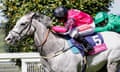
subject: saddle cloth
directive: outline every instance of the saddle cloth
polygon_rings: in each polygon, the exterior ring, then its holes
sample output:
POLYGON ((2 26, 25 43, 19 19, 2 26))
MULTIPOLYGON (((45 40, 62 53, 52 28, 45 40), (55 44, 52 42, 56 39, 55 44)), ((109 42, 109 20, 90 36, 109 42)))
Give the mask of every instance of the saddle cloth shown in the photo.
MULTIPOLYGON (((93 47, 93 49, 88 52, 88 55, 94 55, 106 50, 107 48, 105 43, 104 42, 102 35, 99 33, 94 33, 94 34, 87 36, 85 36, 85 38, 93 47)), ((68 45, 69 43, 70 47, 73 47, 71 49, 73 53, 77 54, 78 53, 82 53, 80 54, 84 55, 83 47, 82 44, 79 43, 73 39, 69 39, 68 41, 68 45)))

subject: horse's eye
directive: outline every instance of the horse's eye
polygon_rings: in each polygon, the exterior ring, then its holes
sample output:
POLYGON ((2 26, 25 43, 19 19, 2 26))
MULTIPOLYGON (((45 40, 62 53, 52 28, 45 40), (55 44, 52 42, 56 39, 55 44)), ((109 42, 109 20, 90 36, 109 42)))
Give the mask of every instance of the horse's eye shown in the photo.
POLYGON ((21 23, 21 25, 25 25, 25 23, 21 23))

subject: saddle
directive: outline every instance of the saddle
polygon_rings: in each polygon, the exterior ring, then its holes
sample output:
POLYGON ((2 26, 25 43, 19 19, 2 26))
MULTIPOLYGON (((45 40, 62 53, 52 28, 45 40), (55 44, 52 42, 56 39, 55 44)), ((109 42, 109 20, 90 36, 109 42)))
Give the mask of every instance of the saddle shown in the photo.
MULTIPOLYGON (((104 44, 104 40, 101 34, 99 33, 94 33, 94 34, 86 36, 85 37, 86 40, 92 45, 93 49, 88 51, 88 53, 86 54, 90 55, 94 55, 106 50, 107 48, 105 42, 104 44)), ((73 47, 71 48, 72 52, 76 54, 77 53, 82 53, 80 54, 84 55, 84 49, 83 45, 71 38, 71 39, 68 40, 68 44, 73 47)))

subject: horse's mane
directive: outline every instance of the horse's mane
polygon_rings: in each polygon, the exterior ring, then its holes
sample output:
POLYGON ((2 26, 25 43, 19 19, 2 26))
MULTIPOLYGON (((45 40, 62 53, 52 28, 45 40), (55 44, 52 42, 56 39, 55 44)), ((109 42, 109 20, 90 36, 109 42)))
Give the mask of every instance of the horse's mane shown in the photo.
MULTIPOLYGON (((33 17, 33 18, 37 20, 43 24, 47 27, 48 26, 52 23, 52 19, 50 17, 40 13, 36 12, 35 11, 33 17)), ((29 14, 33 13, 33 12, 29 12, 31 13, 27 13, 29 14)))

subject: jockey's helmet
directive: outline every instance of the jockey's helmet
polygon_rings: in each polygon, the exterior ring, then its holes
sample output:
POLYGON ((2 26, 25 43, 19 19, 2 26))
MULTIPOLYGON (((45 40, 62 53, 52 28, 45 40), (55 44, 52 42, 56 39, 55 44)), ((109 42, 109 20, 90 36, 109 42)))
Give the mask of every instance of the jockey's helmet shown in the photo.
POLYGON ((68 15, 67 14, 68 9, 63 6, 59 6, 61 7, 57 7, 54 11, 54 13, 53 13, 56 18, 61 19, 59 18, 64 18, 68 15))

